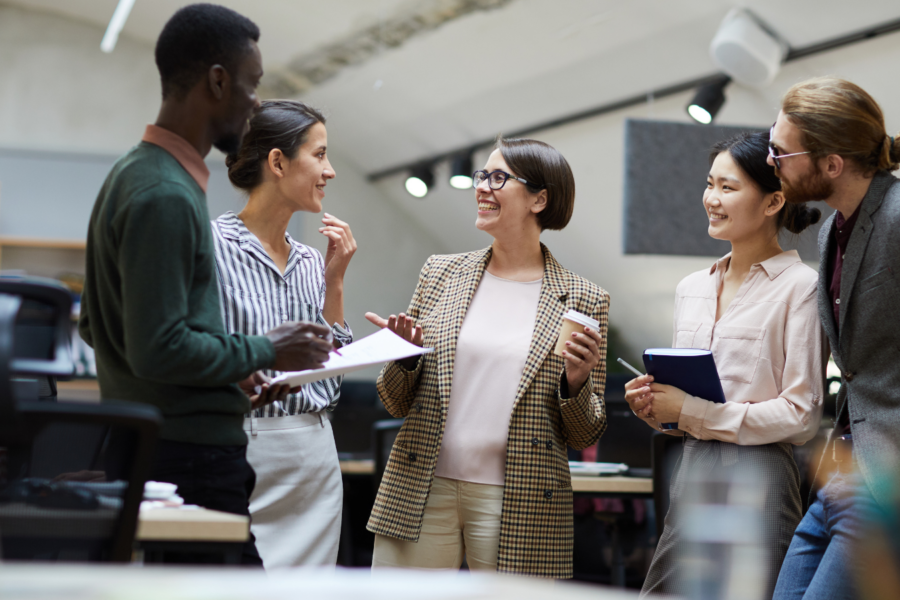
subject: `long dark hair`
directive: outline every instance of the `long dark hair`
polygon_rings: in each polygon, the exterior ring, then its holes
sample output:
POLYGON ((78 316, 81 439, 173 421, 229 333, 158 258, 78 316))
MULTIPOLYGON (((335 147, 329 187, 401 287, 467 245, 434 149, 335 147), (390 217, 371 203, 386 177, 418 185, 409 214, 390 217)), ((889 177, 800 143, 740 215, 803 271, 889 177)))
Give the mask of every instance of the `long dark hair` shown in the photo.
MULTIPOLYGON (((781 191, 781 183, 775 172, 775 168, 767 164, 769 132, 744 132, 717 143, 712 148, 710 154, 710 166, 721 152, 728 152, 737 165, 749 176, 760 191, 765 195, 781 191)), ((779 231, 783 228, 795 234, 800 233, 820 220, 821 213, 818 209, 809 207, 804 204, 785 204, 778 214, 777 227, 779 231)))
POLYGON ((285 100, 268 100, 263 101, 250 120, 250 130, 244 137, 240 150, 226 158, 229 179, 235 187, 249 192, 262 182, 263 165, 267 162, 271 150, 279 148, 289 160, 295 158, 300 148, 307 139, 309 131, 316 123, 325 123, 325 118, 319 111, 299 101, 285 100))

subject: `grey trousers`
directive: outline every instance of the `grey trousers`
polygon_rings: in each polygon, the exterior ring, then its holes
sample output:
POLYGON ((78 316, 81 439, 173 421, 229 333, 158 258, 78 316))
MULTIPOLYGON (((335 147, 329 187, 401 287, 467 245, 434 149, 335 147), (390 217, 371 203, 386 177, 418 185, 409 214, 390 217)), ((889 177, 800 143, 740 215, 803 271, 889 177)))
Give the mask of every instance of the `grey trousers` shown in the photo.
POLYGON ((769 544, 767 597, 771 597, 781 566, 795 530, 802 517, 802 505, 799 487, 800 481, 799 474, 793 455, 791 443, 780 443, 757 446, 744 446, 718 441, 703 441, 686 436, 682 455, 676 467, 670 490, 670 509, 665 518, 665 526, 641 593, 642 597, 652 593, 685 594, 679 585, 678 566, 679 556, 683 552, 681 530, 677 515, 679 500, 683 496, 688 475, 692 472, 713 473, 720 469, 741 469, 752 468, 761 473, 767 485, 767 493, 764 506, 764 536, 769 544))

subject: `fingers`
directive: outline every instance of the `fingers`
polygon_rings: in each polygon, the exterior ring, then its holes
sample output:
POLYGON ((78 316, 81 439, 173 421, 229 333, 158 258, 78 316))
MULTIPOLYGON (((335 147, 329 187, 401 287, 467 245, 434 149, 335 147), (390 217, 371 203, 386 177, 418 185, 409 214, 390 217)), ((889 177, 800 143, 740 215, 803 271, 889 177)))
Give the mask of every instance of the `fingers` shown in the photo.
POLYGON ((424 336, 423 330, 420 325, 416 325, 414 333, 412 340, 412 343, 418 346, 423 346, 423 334, 424 336))
POLYGON ((366 312, 364 316, 367 320, 375 325, 380 328, 386 328, 389 321, 372 312, 366 312))
POLYGON ((329 327, 315 323, 309 322, 296 322, 295 324, 298 332, 308 332, 317 337, 327 337, 331 334, 331 330, 329 327))
POLYGON ((648 386, 654 380, 652 375, 642 375, 644 376, 637 377, 631 380, 625 384, 626 391, 642 387, 648 386))

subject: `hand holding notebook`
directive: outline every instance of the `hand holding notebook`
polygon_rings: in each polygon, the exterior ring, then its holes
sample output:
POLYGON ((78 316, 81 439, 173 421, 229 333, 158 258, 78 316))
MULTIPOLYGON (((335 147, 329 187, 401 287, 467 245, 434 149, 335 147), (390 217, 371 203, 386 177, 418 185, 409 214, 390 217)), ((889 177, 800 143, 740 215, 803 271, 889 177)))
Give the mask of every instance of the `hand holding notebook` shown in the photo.
MULTIPOLYGON (((719 403, 724 403, 725 399, 720 380, 712 353, 708 350, 681 348, 651 348, 644 351, 643 358, 646 372, 654 377, 654 383, 672 386, 679 389, 692 396, 719 403)), ((663 429, 677 429, 677 423, 661 423, 663 429)))

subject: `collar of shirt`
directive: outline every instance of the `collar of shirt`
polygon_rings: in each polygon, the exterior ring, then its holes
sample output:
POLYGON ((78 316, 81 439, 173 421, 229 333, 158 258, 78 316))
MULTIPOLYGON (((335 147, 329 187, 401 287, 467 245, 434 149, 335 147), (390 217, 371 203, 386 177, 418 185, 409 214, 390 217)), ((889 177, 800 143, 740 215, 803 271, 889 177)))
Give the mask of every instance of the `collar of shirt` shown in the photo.
MULTIPOLYGON (((240 217, 232 211, 228 211, 215 220, 224 238, 237 242, 241 250, 256 255, 259 259, 268 264, 275 270, 275 267, 259 240, 246 226, 240 217)), ((284 274, 285 278, 299 261, 313 258, 312 253, 303 245, 293 240, 289 233, 285 231, 285 239, 292 248, 284 274)))
POLYGON ((842 255, 845 251, 854 227, 859 215, 862 204, 861 203, 849 218, 845 219, 840 211, 836 212, 834 224, 834 231, 835 239, 842 255))
MULTIPOLYGON (((752 266, 758 266, 764 270, 770 280, 773 280, 788 268, 793 265, 801 261, 799 254, 796 250, 788 250, 759 263, 756 263, 752 266)), ((711 266, 709 273, 712 275, 720 271, 723 276, 731 257, 730 252, 711 266)))
POLYGON ((155 125, 148 124, 141 141, 157 145, 170 153, 196 182, 206 194, 210 172, 199 152, 186 140, 180 136, 170 131, 155 125))

